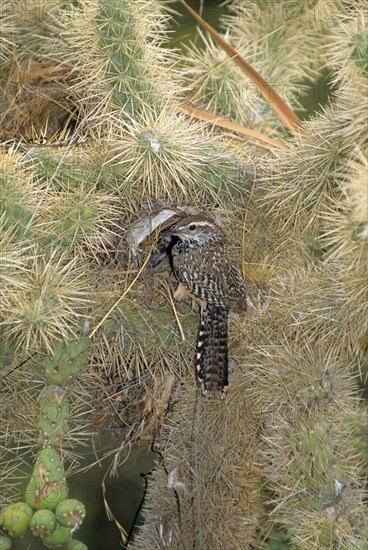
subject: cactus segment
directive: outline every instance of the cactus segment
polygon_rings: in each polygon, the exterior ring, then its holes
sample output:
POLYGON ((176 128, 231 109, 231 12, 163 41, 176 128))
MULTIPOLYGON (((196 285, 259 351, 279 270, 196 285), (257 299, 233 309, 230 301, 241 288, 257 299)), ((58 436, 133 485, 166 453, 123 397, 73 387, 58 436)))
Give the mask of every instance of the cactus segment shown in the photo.
POLYGON ((245 201, 251 188, 254 176, 250 168, 245 168, 234 156, 212 153, 209 157, 211 163, 203 166, 203 178, 210 190, 217 192, 221 192, 227 195, 238 197, 240 201, 245 201))
POLYGON ((76 525, 81 525, 86 515, 85 507, 84 507, 83 503, 75 499, 66 499, 58 504, 55 512, 58 522, 62 525, 68 527, 73 527, 76 525))
POLYGON ((358 33, 352 38, 351 43, 353 47, 351 56, 355 61, 358 67, 360 67, 363 71, 368 72, 368 30, 363 30, 362 32, 358 33))
POLYGON ((78 540, 74 539, 69 539, 67 545, 67 550, 88 550, 87 546, 82 542, 78 540))
POLYGON ((12 543, 11 538, 6 535, 0 535, 0 550, 11 550, 12 546, 12 543))
POLYGON ((55 510, 60 501, 67 499, 69 491, 65 476, 65 471, 59 456, 56 450, 47 448, 40 451, 36 460, 32 477, 26 489, 26 501, 33 509, 44 509, 55 510))
POLYGON ((38 510, 34 513, 30 523, 30 528, 34 536, 43 537, 50 534, 54 532, 57 524, 55 514, 50 510, 46 509, 38 510))
POLYGON ((96 184, 96 175, 89 165, 80 160, 69 159, 60 165, 60 158, 44 153, 37 156, 36 162, 32 161, 35 166, 36 177, 39 183, 48 184, 52 178, 52 184, 51 189, 56 192, 75 191, 82 188, 87 192, 91 190, 96 184))
POLYGON ((40 429, 39 443, 44 443, 45 442, 54 446, 59 446, 65 433, 68 431, 69 427, 68 420, 70 412, 69 407, 69 403, 64 391, 60 386, 54 385, 50 385, 43 390, 40 399, 40 412, 38 420, 38 426, 40 429))
POLYGON ((48 547, 53 547, 67 544, 71 536, 71 528, 62 526, 58 522, 55 529, 52 533, 48 534, 41 539, 44 544, 48 547))
POLYGON ((45 368, 44 374, 47 381, 51 384, 63 385, 72 383, 73 377, 78 374, 82 365, 85 364, 88 358, 88 348, 90 345, 90 340, 86 338, 83 338, 76 342, 70 342, 67 344, 61 342, 56 344, 53 356, 47 356, 42 363, 45 368))
POLYGON ((2 526, 12 537, 17 538, 23 536, 27 532, 33 513, 32 509, 27 503, 23 502, 10 504, 2 510, 2 526))
POLYGON ((5 215, 3 229, 4 230, 11 228, 15 237, 22 237, 29 221, 30 221, 32 214, 26 201, 24 194, 14 185, 13 181, 14 177, 4 173, 4 169, 0 169, 0 211, 5 215))
POLYGON ((101 8, 96 19, 100 33, 100 42, 103 50, 103 54, 108 60, 105 76, 106 81, 112 89, 112 99, 117 108, 122 109, 129 115, 133 115, 139 113, 143 107, 153 102, 153 94, 151 85, 147 76, 147 71, 143 63, 143 51, 138 39, 135 27, 135 22, 131 15, 128 2, 117 2, 113 0, 106 0, 101 3, 101 8))

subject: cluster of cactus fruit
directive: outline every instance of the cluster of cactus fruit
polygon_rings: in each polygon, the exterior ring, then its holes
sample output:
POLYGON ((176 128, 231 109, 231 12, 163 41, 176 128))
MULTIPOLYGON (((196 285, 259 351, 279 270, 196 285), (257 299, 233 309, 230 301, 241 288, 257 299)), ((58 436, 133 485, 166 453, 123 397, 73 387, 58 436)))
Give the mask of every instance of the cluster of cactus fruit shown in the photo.
POLYGON ((243 548, 365 550, 368 538, 363 494, 364 464, 367 460, 366 412, 357 395, 357 380, 368 364, 367 305, 364 294, 368 228, 367 152, 364 130, 367 77, 367 19, 363 0, 234 1, 222 22, 225 37, 277 89, 288 89, 288 100, 297 109, 308 80, 328 65, 335 88, 333 102, 303 126, 305 131, 289 137, 273 111, 218 44, 203 34, 203 48, 191 47, 184 56, 165 47, 168 12, 158 0, 45 1, 50 9, 40 10, 38 0, 21 3, 6 2, 2 14, 4 32, 0 38, 0 139, 6 143, 0 152, 1 246, 1 367, 0 454, 3 483, 0 550, 17 546, 14 540, 30 532, 49 547, 62 545, 70 550, 87 548, 73 537, 85 516, 84 504, 69 496, 67 474, 77 461, 78 446, 99 416, 113 420, 123 409, 120 428, 124 443, 155 437, 160 457, 146 494, 145 522, 131 545, 137 550, 160 547, 243 548), (172 306, 170 279, 143 268, 155 245, 152 238, 134 243, 140 224, 170 205, 218 210, 229 227, 245 272, 267 289, 267 310, 260 319, 236 320, 230 327, 231 374, 228 398, 223 404, 200 402, 192 366, 197 320, 187 303, 172 306), (225 115, 273 139, 278 147, 242 139, 238 129, 212 129, 187 117, 182 105, 188 102, 219 120, 225 115), (22 495, 12 472, 33 460, 33 473, 22 495))
MULTIPOLYGON (((32 496, 32 489, 29 489, 30 498, 26 500, 34 503, 31 505, 27 502, 22 502, 11 504, 4 508, 1 513, 1 528, 10 534, 0 536, 0 548, 3 550, 10 550, 12 547, 12 538, 18 538, 24 536, 29 529, 35 537, 40 537, 45 546, 52 547, 63 545, 67 545, 68 550, 85 550, 87 547, 82 542, 72 538, 72 533, 83 521, 86 515, 84 506, 79 500, 66 498, 60 490, 61 500, 53 488, 50 492, 51 496, 47 496, 36 503, 32 496)), ((43 486, 47 490, 47 484, 43 486)))
POLYGON ((86 515, 84 504, 76 499, 69 498, 69 489, 63 464, 59 449, 62 447, 63 439, 69 429, 70 411, 66 388, 88 358, 89 339, 83 338, 76 342, 71 342, 67 345, 58 343, 52 356, 46 356, 43 362, 45 380, 48 382, 39 396, 39 413, 37 424, 39 431, 38 443, 43 447, 37 453, 31 478, 25 490, 25 502, 12 503, 2 509, 0 526, 5 533, 0 539, 0 549, 8 549, 12 548, 12 538, 20 538, 29 531, 36 537, 40 537, 45 546, 52 547, 66 545, 69 550, 82 550, 88 548, 85 544, 73 538, 73 534, 82 523, 86 515))

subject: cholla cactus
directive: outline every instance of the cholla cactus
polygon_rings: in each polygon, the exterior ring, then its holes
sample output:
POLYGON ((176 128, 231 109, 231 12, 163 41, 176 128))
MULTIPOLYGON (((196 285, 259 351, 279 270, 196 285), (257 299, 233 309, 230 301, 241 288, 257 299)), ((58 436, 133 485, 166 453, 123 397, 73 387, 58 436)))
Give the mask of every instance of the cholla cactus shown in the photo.
POLYGON ((245 77, 213 40, 203 34, 204 50, 189 49, 182 60, 165 46, 169 14, 157 0, 126 1, 120 0, 45 1, 44 5, 29 0, 3 6, 4 32, 0 42, 1 84, 2 88, 0 134, 6 142, 1 155, 2 243, 1 374, 3 378, 0 421, 3 485, 3 545, 30 530, 48 546, 63 544, 71 549, 85 546, 72 535, 85 516, 84 504, 68 497, 68 474, 78 467, 77 444, 86 444, 102 423, 119 423, 119 451, 124 445, 154 437, 157 463, 146 496, 145 521, 131 544, 131 548, 238 547, 262 548, 278 539, 294 548, 364 548, 367 527, 363 501, 364 411, 357 395, 356 378, 367 360, 367 304, 364 289, 367 236, 367 152, 364 133, 364 92, 367 84, 366 49, 366 16, 363 3, 317 1, 288 3, 253 2, 235 1, 222 23, 225 36, 279 92, 287 86, 290 105, 298 109, 300 92, 328 63, 336 89, 330 104, 293 136, 288 137, 265 100, 244 94, 245 77), (231 383, 226 402, 210 403, 199 397, 192 366, 197 320, 190 303, 174 304, 170 275, 147 268, 156 240, 155 231, 165 213, 178 207, 216 210, 222 217, 244 270, 263 290, 263 316, 251 319, 233 318, 230 325, 231 383), (277 147, 260 147, 188 118, 181 103, 188 103, 280 139, 277 147), (33 471, 26 474, 24 495, 14 483, 24 460, 32 459, 33 471))

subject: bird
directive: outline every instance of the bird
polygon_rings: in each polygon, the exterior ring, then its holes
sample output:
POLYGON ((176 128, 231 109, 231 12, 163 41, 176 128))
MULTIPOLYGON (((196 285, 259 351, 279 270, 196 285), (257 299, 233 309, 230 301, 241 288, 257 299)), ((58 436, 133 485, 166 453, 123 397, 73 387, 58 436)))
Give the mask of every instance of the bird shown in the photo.
POLYGON ((208 397, 224 399, 228 385, 228 326, 229 312, 245 313, 248 307, 247 298, 247 284, 236 261, 231 254, 230 246, 223 230, 211 215, 204 213, 186 215, 171 227, 162 233, 167 244, 167 252, 174 275, 179 285, 176 295, 181 294, 180 289, 181 285, 193 296, 203 301, 197 345, 196 363, 202 394, 208 397))

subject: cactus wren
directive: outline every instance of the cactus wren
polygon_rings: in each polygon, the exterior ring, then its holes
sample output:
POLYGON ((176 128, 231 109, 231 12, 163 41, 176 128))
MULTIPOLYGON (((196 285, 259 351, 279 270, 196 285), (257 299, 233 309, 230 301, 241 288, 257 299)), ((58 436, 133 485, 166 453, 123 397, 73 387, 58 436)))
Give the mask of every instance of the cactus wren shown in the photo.
POLYGON ((247 310, 246 293, 246 283, 240 271, 233 258, 229 254, 229 247, 224 233, 214 220, 205 214, 187 215, 163 234, 171 239, 168 251, 174 275, 191 294, 203 300, 203 305, 197 347, 197 368, 203 394, 212 397, 224 398, 228 383, 228 323, 229 309, 241 313, 247 310))

